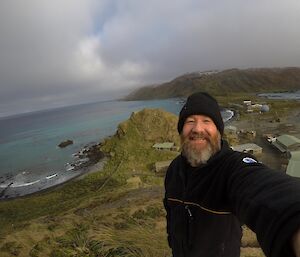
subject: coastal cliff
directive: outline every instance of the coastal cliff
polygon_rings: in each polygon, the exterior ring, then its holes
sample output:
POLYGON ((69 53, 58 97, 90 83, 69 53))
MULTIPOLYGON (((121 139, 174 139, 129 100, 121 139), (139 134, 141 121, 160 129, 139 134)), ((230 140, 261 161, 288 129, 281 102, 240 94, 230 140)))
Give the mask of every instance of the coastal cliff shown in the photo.
POLYGON ((89 174, 83 178, 34 195, 13 200, 0 202, 1 225, 0 238, 0 248, 1 256, 84 256, 97 256, 101 255, 118 256, 129 256, 133 252, 141 253, 135 256, 165 256, 170 254, 165 235, 165 213, 162 205, 163 189, 163 177, 156 175, 153 168, 156 161, 173 159, 178 153, 173 151, 160 151, 153 148, 153 144, 172 140, 177 146, 179 143, 176 128, 177 116, 159 109, 145 109, 131 114, 130 118, 119 125, 115 134, 102 142, 100 151, 105 152, 109 157, 103 169, 98 172, 89 174), (148 242, 153 242, 153 247, 149 247, 148 242))

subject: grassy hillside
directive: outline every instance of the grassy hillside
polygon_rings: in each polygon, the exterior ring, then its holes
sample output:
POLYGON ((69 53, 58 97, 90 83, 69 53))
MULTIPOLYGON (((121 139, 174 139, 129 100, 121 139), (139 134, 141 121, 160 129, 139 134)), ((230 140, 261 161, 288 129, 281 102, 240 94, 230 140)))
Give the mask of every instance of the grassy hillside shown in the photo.
POLYGON ((177 120, 175 115, 156 109, 158 110, 145 110, 132 114, 130 119, 120 124, 116 134, 104 142, 102 150, 111 156, 102 171, 88 175, 80 180, 71 182, 59 188, 46 192, 10 201, 0 202, 0 256, 101 256, 169 256, 169 250, 166 242, 164 220, 164 212, 161 200, 163 196, 163 177, 154 175, 153 168, 154 162, 158 160, 166 160, 174 158, 177 154, 173 152, 159 152, 152 148, 153 143, 173 140, 178 143, 175 127, 177 120))
MULTIPOLYGON (((82 257, 116 256, 131 257, 166 257, 171 255, 166 239, 165 225, 165 213, 162 202, 164 192, 163 185, 163 177, 154 173, 153 164, 157 161, 173 159, 178 153, 169 151, 156 151, 151 146, 156 142, 172 141, 179 145, 176 128, 177 116, 159 109, 148 110, 146 109, 131 115, 130 119, 120 124, 115 135, 105 140, 101 149, 110 156, 102 171, 88 175, 81 179, 43 193, 10 201, 0 202, 0 257, 7 257, 15 256, 24 257, 67 257, 71 256, 82 257)), ((251 231, 245 228, 245 235, 243 240, 242 257, 263 256, 251 231)))
POLYGON ((233 93, 272 92, 295 90, 300 90, 300 68, 286 68, 268 69, 264 69, 250 69, 242 70, 236 69, 226 70, 215 73, 192 73, 181 76, 169 82, 154 86, 143 87, 133 92, 125 98, 128 100, 135 100, 180 97, 185 97, 194 92, 199 91, 206 91, 214 95, 224 95, 233 93))

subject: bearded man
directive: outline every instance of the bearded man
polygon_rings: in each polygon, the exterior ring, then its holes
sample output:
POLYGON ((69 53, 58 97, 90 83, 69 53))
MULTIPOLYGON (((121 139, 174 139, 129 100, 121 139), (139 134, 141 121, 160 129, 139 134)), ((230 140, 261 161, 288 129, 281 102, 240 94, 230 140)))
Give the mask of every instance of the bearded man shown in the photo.
POLYGON ((174 257, 240 257, 240 245, 242 234, 241 224, 245 224, 254 231, 263 250, 267 257, 280 257, 299 256, 300 242, 300 180, 289 176, 281 172, 274 171, 259 162, 251 155, 234 151, 229 147, 227 142, 222 139, 224 125, 217 101, 209 94, 200 92, 190 95, 180 113, 177 128, 181 138, 182 150, 180 155, 173 160, 168 169, 165 180, 165 194, 164 203, 166 210, 168 241, 174 257))

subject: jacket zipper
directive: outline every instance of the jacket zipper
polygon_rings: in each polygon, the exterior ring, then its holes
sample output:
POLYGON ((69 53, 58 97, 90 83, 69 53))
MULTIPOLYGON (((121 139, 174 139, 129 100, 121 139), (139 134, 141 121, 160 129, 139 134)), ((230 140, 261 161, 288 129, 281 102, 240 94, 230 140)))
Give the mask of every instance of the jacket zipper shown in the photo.
POLYGON ((188 216, 188 220, 187 229, 188 229, 187 234, 187 242, 189 246, 189 248, 192 244, 192 236, 193 220, 194 218, 192 213, 188 205, 185 205, 185 208, 187 212, 188 216))

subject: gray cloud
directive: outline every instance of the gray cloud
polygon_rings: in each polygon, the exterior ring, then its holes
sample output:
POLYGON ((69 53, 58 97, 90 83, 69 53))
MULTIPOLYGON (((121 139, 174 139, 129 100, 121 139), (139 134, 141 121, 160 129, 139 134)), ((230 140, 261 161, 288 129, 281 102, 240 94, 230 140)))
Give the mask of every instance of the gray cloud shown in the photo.
POLYGON ((218 1, 198 0, 147 1, 133 0, 84 0, 80 1, 64 0, 29 0, 25 2, 16 0, 3 0, 0 5, 0 116, 25 111, 30 111, 72 104, 106 99, 120 96, 129 88, 165 81, 187 72, 200 70, 234 68, 300 66, 300 37, 298 31, 300 20, 300 2, 296 0, 255 0, 251 1, 233 0, 218 1))

